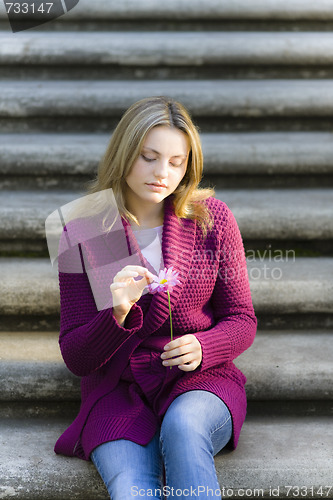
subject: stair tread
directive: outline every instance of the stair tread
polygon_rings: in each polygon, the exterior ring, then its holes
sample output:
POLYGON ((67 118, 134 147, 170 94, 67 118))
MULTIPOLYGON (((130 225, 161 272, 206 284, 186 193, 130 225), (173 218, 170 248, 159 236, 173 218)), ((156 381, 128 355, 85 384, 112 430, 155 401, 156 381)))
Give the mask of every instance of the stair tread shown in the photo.
POLYGON ((258 331, 253 346, 235 360, 236 366, 242 370, 248 378, 247 391, 250 398, 255 400, 284 399, 301 399, 306 400, 311 399, 315 400, 320 398, 332 400, 333 394, 332 384, 333 374, 333 336, 331 331, 290 331, 258 331))
POLYGON ((202 66, 206 64, 250 65, 259 64, 300 65, 304 64, 317 65, 331 64, 333 60, 333 34, 329 32, 197 32, 139 32, 113 32, 23 32, 18 39, 6 31, 0 31, 0 64, 32 64, 43 65, 61 64, 106 65, 112 64, 123 65, 143 65, 147 66, 158 65, 187 65, 202 66))
MULTIPOLYGON (((253 346, 235 360, 236 366, 243 371, 248 380, 246 387, 248 399, 252 401, 275 400, 332 400, 333 396, 332 380, 333 374, 332 356, 333 352, 333 332, 328 330, 290 331, 272 331, 258 330, 253 346)), ((41 332, 27 331, 25 332, 0 332, 0 350, 1 354, 0 377, 3 382, 3 387, 0 398, 2 401, 35 400, 41 401, 72 400, 79 400, 79 378, 71 374, 63 362, 58 344, 58 332, 41 332)))
MULTIPOLYGON (((215 461, 220 487, 234 489, 233 498, 239 498, 245 494, 238 489, 248 489, 247 498, 258 498, 258 491, 254 493, 254 488, 265 490, 265 498, 269 497, 270 488, 280 488, 279 498, 288 498, 286 485, 304 487, 302 498, 324 498, 318 491, 322 485, 325 498, 333 498, 332 490, 328 490, 332 477, 332 456, 333 432, 332 419, 328 417, 291 417, 273 417, 268 420, 261 417, 252 417, 247 419, 243 428, 238 447, 234 452, 224 451, 215 456, 215 461), (314 495, 310 488, 314 486, 314 495)), ((23 499, 67 499, 96 500, 108 498, 104 485, 92 463, 53 454, 53 447, 56 440, 70 422, 65 419, 55 420, 39 418, 21 419, 0 419, 1 449, 0 453, 1 489, 2 494, 11 494, 23 499)))
MULTIPOLYGON (((333 172, 333 134, 329 132, 241 132, 237 133, 201 133, 201 139, 204 157, 204 174, 216 174, 220 176, 244 173, 253 175, 262 174, 283 174, 287 173, 298 174, 312 173, 317 175, 333 172)), ((19 175, 91 175, 107 147, 112 134, 90 134, 86 133, 78 134, 56 134, 52 133, 46 134, 19 134, 1 133, 0 138, 0 154, 2 161, 0 167, 0 174, 19 175)))
MULTIPOLYGON (((2 190, 0 241, 3 251, 36 248, 36 253, 45 247, 44 221, 49 213, 84 194, 76 190, 80 176, 92 176, 111 136, 105 133, 29 133, 35 130, 109 130, 132 103, 148 95, 171 95, 185 105, 195 119, 202 118, 203 129, 255 127, 289 128, 291 132, 207 133, 201 134, 205 159, 204 174, 215 176, 226 189, 216 189, 216 197, 226 202, 235 214, 244 240, 262 241, 270 249, 270 240, 313 242, 324 246, 333 240, 333 189, 327 188, 333 169, 333 135, 328 132, 292 132, 298 128, 327 128, 333 112, 333 79, 329 69, 333 61, 333 34, 328 31, 333 12, 328 0, 232 1, 222 0, 147 1, 81 0, 73 10, 46 26, 50 31, 26 31, 15 37, 9 30, 0 32, 0 63, 4 71, 0 87, 0 115, 4 129, 28 133, 0 133, 0 171, 2 190), (308 173, 323 189, 248 189, 247 176, 277 176, 274 183, 281 183, 281 176, 290 177, 289 185, 296 185, 295 174, 306 184, 308 173), (243 189, 227 189, 227 183, 225 177, 245 174, 243 189), (71 186, 71 191, 55 189, 60 176, 71 186), (28 190, 32 183, 49 191, 28 190), (178 23, 188 27, 182 33, 178 23), (98 31, 101 20, 105 31, 98 31)), ((4 328, 28 328, 24 331, 0 331, 0 377, 3 382, 0 398, 0 498, 106 500, 108 496, 102 481, 91 463, 54 455, 54 442, 72 421, 72 414, 80 400, 80 378, 70 373, 61 357, 55 318, 59 318, 59 289, 57 271, 47 258, 13 258, 0 258, 2 288, 0 310, 4 328), (29 331, 29 321, 39 322, 46 331, 29 331)), ((220 485, 227 490, 222 498, 304 498, 333 499, 332 472, 333 425, 331 416, 333 391, 332 330, 294 330, 290 326, 284 330, 259 330, 253 346, 234 361, 247 377, 247 395, 254 412, 249 411, 237 450, 220 452, 215 458, 220 485)), ((300 258, 291 253, 267 250, 247 253, 251 291, 257 315, 270 318, 327 318, 332 316, 333 288, 333 257, 300 258)), ((0 2, 0 27, 9 21, 0 2)))
POLYGON ((146 80, 130 81, 126 80, 110 81, 67 81, 43 81, 39 80, 27 81, 0 81, 0 116, 8 118, 24 118, 40 116, 46 117, 67 116, 108 116, 121 115, 133 102, 151 95, 172 95, 189 109, 192 115, 208 117, 219 116, 247 117, 284 116, 331 116, 333 109, 333 87, 331 79, 269 79, 265 80, 197 80, 193 81, 181 80, 146 80))
MULTIPOLYGON (((279 0, 279 2, 268 2, 264 0, 258 0, 250 2, 246 0, 237 0, 237 2, 229 2, 225 0, 208 0, 204 3, 197 0, 184 0, 180 3, 176 0, 169 0, 166 4, 154 0, 139 3, 134 0, 128 0, 124 2, 96 0, 92 3, 88 0, 80 0, 79 5, 59 19, 65 22, 88 20, 117 20, 122 19, 131 20, 151 18, 155 20, 164 19, 180 20, 227 19, 243 19, 254 20, 258 19, 287 20, 301 19, 310 20, 331 20, 333 15, 330 3, 325 0, 317 0, 313 2, 309 0, 303 0, 300 4, 299 0, 279 0)), ((7 19, 3 6, 0 10, 0 19, 7 19)))
MULTIPOLYGON (((253 300, 257 313, 331 313, 333 297, 333 258, 328 257, 306 258, 301 257, 281 259, 281 254, 273 254, 271 260, 258 258, 248 261, 248 270, 253 300), (280 272, 271 272, 276 268, 280 272)), ((49 258, 24 259, 20 258, 0 258, 0 264, 2 271, 2 290, 5 292, 0 295, 0 313, 7 315, 17 314, 20 316, 26 314, 59 314, 59 289, 56 265, 52 267, 49 258)))
MULTIPOLYGON (((244 239, 311 240, 317 239, 324 240, 333 239, 333 188, 315 188, 313 189, 229 189, 221 190, 216 188, 216 198, 225 202, 234 213, 244 239)), ((0 208, 0 215, 2 222, 0 230, 0 238, 9 240, 22 239, 45 239, 45 220, 54 211, 62 206, 83 196, 84 192, 63 190, 45 191, 1 190, 2 204, 0 208)))

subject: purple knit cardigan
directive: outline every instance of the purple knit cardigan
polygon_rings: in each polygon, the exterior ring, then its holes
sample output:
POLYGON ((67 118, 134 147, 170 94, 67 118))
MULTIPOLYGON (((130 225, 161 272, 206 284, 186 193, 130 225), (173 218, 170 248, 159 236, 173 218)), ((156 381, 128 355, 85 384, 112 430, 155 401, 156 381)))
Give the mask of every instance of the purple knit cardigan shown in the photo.
MULTIPOLYGON (((122 328, 117 322, 110 307, 98 311, 94 300, 87 273, 59 272, 61 312, 60 346, 63 358, 69 370, 81 378, 81 406, 78 416, 56 443, 54 452, 89 460, 91 451, 97 446, 111 440, 123 438, 145 445, 151 440, 162 421, 167 408, 178 395, 191 390, 204 390, 214 393, 224 401, 231 413, 234 431, 229 446, 236 448, 246 413, 245 377, 232 361, 253 344, 257 323, 252 304, 242 240, 235 218, 226 204, 212 197, 205 201, 214 219, 214 226, 205 239, 196 221, 188 219, 178 219, 174 213, 171 194, 165 201, 162 247, 164 265, 178 271, 180 283, 170 292, 174 338, 190 333, 195 334, 202 346, 202 362, 196 370, 189 372, 163 366, 159 356, 170 339, 170 325, 167 293, 145 294, 132 307, 122 328)), ((136 252, 144 266, 154 272, 140 251, 129 222, 121 218, 130 253, 136 252)))

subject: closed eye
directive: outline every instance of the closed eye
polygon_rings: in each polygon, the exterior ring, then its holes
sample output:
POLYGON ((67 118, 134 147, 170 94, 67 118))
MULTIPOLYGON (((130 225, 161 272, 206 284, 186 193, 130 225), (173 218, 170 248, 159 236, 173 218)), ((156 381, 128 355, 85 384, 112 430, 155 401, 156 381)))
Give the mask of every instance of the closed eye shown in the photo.
POLYGON ((154 158, 148 158, 142 154, 141 155, 141 156, 145 161, 150 162, 154 161, 156 159, 154 158))
MULTIPOLYGON (((141 153, 141 157, 147 162, 152 162, 156 160, 156 158, 149 158, 145 156, 145 155, 141 153)), ((174 167, 179 167, 183 165, 184 161, 182 161, 182 162, 178 164, 170 162, 170 164, 174 167)))

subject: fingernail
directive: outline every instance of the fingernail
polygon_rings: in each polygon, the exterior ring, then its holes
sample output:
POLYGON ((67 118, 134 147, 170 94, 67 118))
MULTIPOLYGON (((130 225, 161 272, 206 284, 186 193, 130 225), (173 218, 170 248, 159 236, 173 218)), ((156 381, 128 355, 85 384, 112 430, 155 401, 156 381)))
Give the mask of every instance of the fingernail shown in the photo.
POLYGON ((167 344, 165 347, 164 345, 164 350, 169 350, 169 346, 167 344))

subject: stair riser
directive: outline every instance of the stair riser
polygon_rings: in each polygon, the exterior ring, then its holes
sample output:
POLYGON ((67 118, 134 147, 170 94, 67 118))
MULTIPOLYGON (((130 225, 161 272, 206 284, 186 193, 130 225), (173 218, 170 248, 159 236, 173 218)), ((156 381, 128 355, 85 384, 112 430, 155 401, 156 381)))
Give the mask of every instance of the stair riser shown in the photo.
MULTIPOLYGON (((311 329, 318 328, 328 330, 333 329, 333 314, 327 313, 316 313, 309 314, 305 313, 299 314, 291 314, 275 313, 270 315, 263 312, 256 312, 259 327, 263 329, 293 329, 297 330, 302 329, 311 329)), ((59 330, 59 315, 4 315, 0 314, 0 331, 50 331, 59 330)))
POLYGON ((305 33, 285 32, 276 33, 254 32, 176 32, 172 33, 156 32, 126 33, 87 33, 83 36, 79 33, 52 33, 26 32, 16 39, 6 32, 0 32, 0 43, 2 47, 0 54, 0 64, 5 66, 18 65, 56 66, 61 65, 90 66, 107 65, 145 67, 182 67, 187 66, 196 68, 227 66, 298 66, 309 67, 318 66, 329 67, 333 61, 333 35, 328 32, 309 32, 305 33))
POLYGON ((12 83, 0 82, 0 116, 6 119, 22 119, 43 117, 52 119, 58 117, 66 118, 76 117, 89 118, 121 116, 126 109, 134 102, 150 95, 171 95, 188 107, 193 117, 205 117, 218 118, 227 117, 240 119, 245 118, 289 117, 293 118, 310 117, 327 119, 331 117, 333 109, 333 88, 331 80, 268 80, 259 82, 239 80, 222 82, 201 80, 193 82, 189 85, 186 81, 100 82, 63 82, 59 84, 47 82, 16 82, 12 83))
POLYGON ((277 79, 333 79, 333 70, 331 65, 319 65, 315 66, 297 65, 291 67, 268 65, 264 67, 252 64, 244 67, 226 65, 197 67, 193 66, 176 67, 160 66, 149 67, 145 66, 126 66, 110 65, 103 67, 93 65, 86 68, 79 66, 50 66, 46 64, 42 66, 4 66, 0 66, 1 81, 24 80, 92 80, 105 80, 109 81, 116 80, 178 80, 217 79, 226 80, 243 79, 254 80, 277 79))
MULTIPOLYGON (((274 264, 285 260, 282 250, 286 248, 285 242, 299 241, 299 248, 302 241, 323 241, 323 247, 325 242, 333 240, 333 190, 286 190, 275 191, 263 190, 225 190, 216 190, 216 198, 226 203, 234 213, 244 240, 261 241, 264 250, 256 252, 248 250, 252 262, 269 258, 274 264), (270 241, 283 242, 283 248, 279 247, 269 250, 270 241)), ((45 221, 49 215, 59 208, 81 197, 82 193, 68 190, 64 192, 25 192, 7 191, 2 193, 3 206, 0 210, 0 214, 3 221, 0 231, 0 240, 18 242, 30 241, 35 245, 37 240, 45 246, 45 221)), ((298 255, 292 246, 286 257, 294 260, 298 255)))
MULTIPOLYGON (((0 398, 1 402, 20 401, 25 402, 38 401, 42 402, 63 401, 80 401, 80 380, 71 375, 62 363, 57 366, 50 364, 37 363, 29 365, 28 363, 15 365, 3 362, 1 369, 1 379, 4 383, 0 398)), ((300 378, 292 377, 288 374, 278 373, 284 369, 277 369, 265 370, 266 380, 259 380, 254 369, 246 368, 246 363, 236 363, 246 374, 249 381, 246 386, 247 396, 250 401, 260 401, 264 400, 279 401, 311 401, 315 400, 328 401, 333 400, 333 393, 331 381, 332 373, 318 371, 313 379, 300 378)))
MULTIPOLYGON (((319 188, 323 186, 333 188, 333 175, 322 175, 318 174, 317 176, 303 175, 294 176, 290 175, 275 176, 275 175, 266 176, 262 175, 251 176, 246 174, 229 175, 222 173, 219 176, 205 175, 201 183, 201 187, 209 187, 213 186, 217 189, 263 189, 300 188, 319 188)), ((72 190, 84 191, 85 184, 93 178, 93 171, 90 176, 78 175, 74 177, 66 174, 59 177, 50 175, 42 177, 11 176, 7 175, 0 178, 0 190, 18 190, 22 189, 35 191, 37 187, 41 191, 46 191, 56 189, 66 190, 69 186, 72 190)))
MULTIPOLYGON (((280 117, 248 118, 240 117, 236 118, 232 117, 198 117, 194 116, 194 121, 202 133, 215 133, 224 132, 228 133, 245 132, 329 132, 333 131, 333 118, 316 116, 309 117, 305 116, 301 118, 285 117, 280 117)), ((48 117, 12 118, 8 117, 4 120, 0 119, 0 133, 17 133, 21 134, 40 133, 107 133, 111 134, 118 124, 121 116, 114 115, 107 118, 102 113, 100 117, 84 117, 80 116, 66 117, 48 117)))
MULTIPOLYGON (((278 175, 293 176, 317 175, 333 175, 333 152, 332 133, 267 133, 250 133, 200 134, 204 159, 204 176, 215 178, 236 175, 240 180, 240 175, 255 176, 271 176, 278 175)), ((38 134, 30 136, 23 134, 6 134, 0 135, 1 174, 8 176, 39 176, 43 177, 64 176, 90 176, 94 174, 112 136, 111 134, 58 134, 38 134)))

